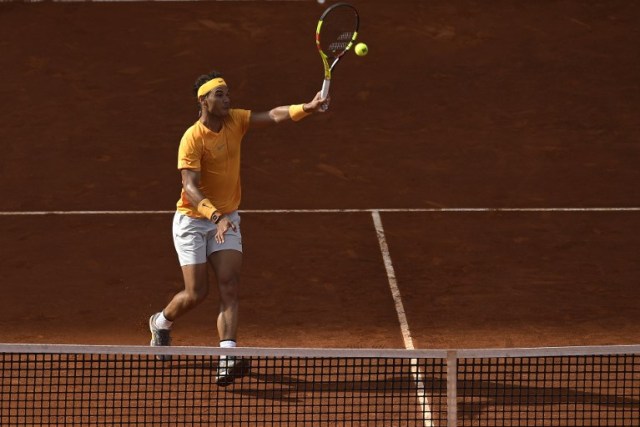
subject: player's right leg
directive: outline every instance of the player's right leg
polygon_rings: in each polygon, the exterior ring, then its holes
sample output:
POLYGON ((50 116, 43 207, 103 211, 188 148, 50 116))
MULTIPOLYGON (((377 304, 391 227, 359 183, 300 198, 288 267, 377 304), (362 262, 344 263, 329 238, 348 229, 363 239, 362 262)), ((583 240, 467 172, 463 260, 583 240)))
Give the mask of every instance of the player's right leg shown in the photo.
POLYGON ((177 212, 174 217, 173 228, 174 245, 181 265, 185 288, 173 297, 171 301, 162 311, 151 316, 149 324, 152 337, 150 346, 169 346, 171 341, 170 330, 172 322, 196 306, 206 298, 209 289, 206 253, 206 235, 211 233, 212 226, 210 222, 187 217, 177 212))
MULTIPOLYGON (((171 342, 170 329, 166 327, 161 326, 160 317, 161 319, 163 313, 159 312, 152 315, 149 320, 149 328, 151 333, 151 337, 150 346, 156 347, 157 346, 161 347, 164 346, 170 346, 171 342)), ((170 355, 158 355, 155 357, 159 360, 170 360, 170 355)))
MULTIPOLYGON (((171 343, 170 330, 172 325, 175 320, 192 309, 205 299, 208 293, 208 281, 207 264, 195 264, 191 265, 182 266, 185 289, 181 291, 173 297, 169 304, 161 312, 153 314, 149 321, 151 336, 151 346, 169 346, 171 343)), ((166 355, 157 357, 161 360, 170 360, 166 355)))
POLYGON ((209 290, 207 263, 203 264, 195 264, 182 266, 183 277, 185 288, 174 296, 168 305, 164 308, 163 313, 166 319, 172 322, 188 312, 204 300, 208 294, 209 290))

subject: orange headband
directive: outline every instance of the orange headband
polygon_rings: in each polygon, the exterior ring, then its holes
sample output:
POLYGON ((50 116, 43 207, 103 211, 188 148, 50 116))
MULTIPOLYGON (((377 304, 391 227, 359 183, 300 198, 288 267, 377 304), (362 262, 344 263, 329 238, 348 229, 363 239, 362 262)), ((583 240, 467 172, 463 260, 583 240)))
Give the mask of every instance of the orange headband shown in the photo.
POLYGON ((211 80, 202 85, 198 90, 197 94, 198 98, 206 94, 212 90, 217 86, 226 85, 226 82, 221 78, 215 78, 211 80))

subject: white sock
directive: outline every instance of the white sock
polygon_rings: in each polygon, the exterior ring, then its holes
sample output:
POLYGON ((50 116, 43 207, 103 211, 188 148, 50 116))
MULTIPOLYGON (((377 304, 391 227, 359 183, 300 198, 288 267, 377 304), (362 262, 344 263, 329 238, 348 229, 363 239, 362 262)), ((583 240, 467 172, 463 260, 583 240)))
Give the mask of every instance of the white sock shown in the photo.
POLYGON ((169 320, 165 318, 165 317, 162 311, 159 315, 155 320, 156 326, 160 329, 170 329, 173 323, 173 321, 169 321, 169 320))

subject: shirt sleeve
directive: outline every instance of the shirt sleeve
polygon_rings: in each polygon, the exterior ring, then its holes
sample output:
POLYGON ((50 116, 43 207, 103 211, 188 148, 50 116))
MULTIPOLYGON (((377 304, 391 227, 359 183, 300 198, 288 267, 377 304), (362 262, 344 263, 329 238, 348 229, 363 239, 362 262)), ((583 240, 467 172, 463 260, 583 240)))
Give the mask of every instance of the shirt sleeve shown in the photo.
POLYGON ((203 147, 202 144, 196 141, 191 132, 187 132, 182 138, 180 144, 178 152, 178 169, 184 169, 201 170, 201 160, 203 147))
POLYGON ((239 123, 242 134, 243 136, 248 130, 250 122, 251 112, 250 110, 239 109, 237 110, 236 111, 236 115, 238 123, 239 123))

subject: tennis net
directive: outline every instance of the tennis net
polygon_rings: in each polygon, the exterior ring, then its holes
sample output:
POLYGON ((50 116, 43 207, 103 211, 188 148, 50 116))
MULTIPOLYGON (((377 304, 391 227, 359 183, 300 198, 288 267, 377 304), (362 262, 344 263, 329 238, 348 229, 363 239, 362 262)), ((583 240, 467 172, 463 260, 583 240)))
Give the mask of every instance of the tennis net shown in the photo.
POLYGON ((0 344, 0 426, 83 425, 145 426, 149 425, 196 426, 207 425, 364 426, 640 426, 640 346, 574 347, 526 349, 456 350, 410 350, 298 349, 181 347, 157 348, 130 346, 95 346, 0 344), (234 382, 224 388, 216 383, 220 355, 242 359, 245 363, 234 382), (171 355, 170 360, 158 360, 158 355, 171 355))

